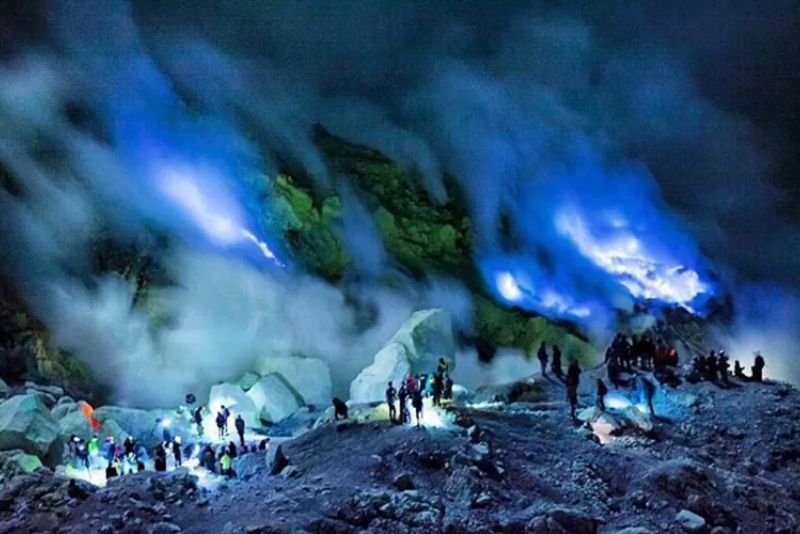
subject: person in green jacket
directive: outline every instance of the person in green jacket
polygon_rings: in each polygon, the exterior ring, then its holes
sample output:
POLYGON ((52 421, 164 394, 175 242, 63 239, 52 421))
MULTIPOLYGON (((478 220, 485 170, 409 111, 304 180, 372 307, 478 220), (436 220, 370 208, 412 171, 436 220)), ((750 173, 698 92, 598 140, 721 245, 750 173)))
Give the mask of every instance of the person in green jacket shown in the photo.
POLYGON ((220 459, 221 474, 225 476, 231 477, 233 476, 232 463, 232 459, 226 449, 221 456, 220 459))

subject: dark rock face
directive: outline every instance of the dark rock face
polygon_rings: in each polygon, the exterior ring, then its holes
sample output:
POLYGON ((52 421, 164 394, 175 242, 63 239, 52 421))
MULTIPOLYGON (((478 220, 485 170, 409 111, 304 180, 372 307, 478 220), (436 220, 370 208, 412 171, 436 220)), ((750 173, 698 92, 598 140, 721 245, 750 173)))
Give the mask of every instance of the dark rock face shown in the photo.
POLYGON ((273 445, 267 450, 266 457, 266 463, 268 471, 272 475, 280 474, 289 464, 289 459, 283 451, 283 447, 281 444, 273 445))

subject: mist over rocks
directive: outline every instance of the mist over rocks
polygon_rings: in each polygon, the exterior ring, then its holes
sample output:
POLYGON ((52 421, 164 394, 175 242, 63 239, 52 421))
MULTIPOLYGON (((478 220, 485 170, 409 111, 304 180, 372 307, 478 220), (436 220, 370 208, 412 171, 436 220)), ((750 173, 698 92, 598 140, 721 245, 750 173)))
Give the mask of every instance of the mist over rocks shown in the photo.
POLYGON ((455 358, 452 322, 448 313, 442 309, 417 310, 398 330, 386 344, 375 355, 373 363, 363 369, 350 385, 350 401, 356 403, 366 403, 384 400, 387 383, 391 381, 397 389, 409 372, 415 375, 421 373, 430 374, 437 370, 439 358, 443 358, 451 368, 455 368, 455 358))

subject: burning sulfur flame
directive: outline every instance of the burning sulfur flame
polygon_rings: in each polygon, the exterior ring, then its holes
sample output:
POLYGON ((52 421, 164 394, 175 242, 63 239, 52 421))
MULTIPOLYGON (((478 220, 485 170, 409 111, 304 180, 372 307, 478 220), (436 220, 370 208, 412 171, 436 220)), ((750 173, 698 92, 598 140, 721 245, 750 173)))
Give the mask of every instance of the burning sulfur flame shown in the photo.
POLYGON ((283 266, 269 246, 259 238, 240 221, 244 218, 238 203, 230 193, 214 175, 214 171, 183 165, 170 165, 162 168, 159 173, 160 190, 213 242, 220 245, 229 246, 249 242, 254 244, 265 258, 279 266, 283 266))
POLYGON ((587 258, 599 267, 613 276, 635 297, 656 300, 679 305, 691 311, 690 303, 699 296, 709 291, 709 287, 702 281, 698 272, 682 265, 670 257, 657 257, 628 225, 623 218, 616 216, 608 223, 609 231, 602 237, 590 227, 587 221, 577 209, 568 207, 562 209, 556 214, 555 223, 556 230, 573 244, 581 255, 587 258))

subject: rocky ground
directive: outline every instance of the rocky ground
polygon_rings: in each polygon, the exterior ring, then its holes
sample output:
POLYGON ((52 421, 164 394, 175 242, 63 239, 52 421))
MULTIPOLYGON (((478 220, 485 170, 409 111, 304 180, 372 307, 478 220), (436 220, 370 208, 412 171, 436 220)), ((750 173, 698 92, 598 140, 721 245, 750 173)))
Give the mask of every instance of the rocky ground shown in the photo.
MULTIPOLYGON (((800 532, 800 393, 781 383, 736 383, 730 389, 707 383, 679 385, 676 389, 659 391, 652 429, 612 411, 610 415, 614 436, 601 446, 589 423, 573 427, 563 402, 564 390, 560 383, 538 378, 490 394, 513 402, 463 404, 447 408, 445 428, 403 428, 379 419, 328 423, 267 452, 244 455, 237 464, 238 477, 207 489, 185 469, 163 475, 144 473, 122 477, 102 489, 56 476, 44 467, 30 474, 7 473, 0 497, 0 532, 349 532, 362 531, 385 532, 624 532, 628 534, 651 532, 800 532)), ((581 400, 586 406, 592 402, 592 372, 584 373, 581 400)), ((583 418, 608 423, 587 409, 583 418)))

